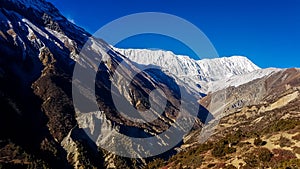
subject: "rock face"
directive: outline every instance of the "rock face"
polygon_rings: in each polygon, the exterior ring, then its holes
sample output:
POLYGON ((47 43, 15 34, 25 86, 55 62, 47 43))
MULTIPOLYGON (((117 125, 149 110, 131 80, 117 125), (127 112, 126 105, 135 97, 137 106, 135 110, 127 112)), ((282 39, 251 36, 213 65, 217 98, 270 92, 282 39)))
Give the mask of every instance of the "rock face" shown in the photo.
MULTIPOLYGON (((116 130, 123 134, 138 137, 148 137, 161 133, 172 125, 179 112, 180 100, 179 87, 171 77, 158 70, 150 70, 140 73, 139 68, 129 60, 115 51, 102 40, 93 37, 82 29, 71 23, 51 4, 42 0, 2 0, 0 4, 0 45, 0 69, 1 129, 1 165, 5 168, 9 167, 60 168, 104 168, 110 166, 118 168, 128 166, 142 167, 147 161, 143 159, 134 160, 117 156, 100 148, 101 141, 97 142, 100 135, 92 131, 108 131, 116 130), (91 56, 97 56, 104 59, 97 68, 96 82, 96 96, 99 112, 93 115, 93 110, 84 110, 84 115, 74 111, 72 96, 72 75, 76 61, 80 67, 93 67, 97 65, 95 60, 81 56, 80 51, 88 41, 88 45, 85 49, 89 49, 91 56), (150 105, 159 105, 162 100, 166 100, 166 106, 160 118, 153 120, 150 124, 133 122, 120 115, 112 99, 112 95, 116 98, 122 99, 122 103, 125 103, 140 111, 154 111, 149 109, 150 105), (160 89, 154 100, 150 100, 149 98, 153 89, 160 89), (139 73, 132 79, 128 79, 128 74, 135 72, 139 73), (97 126, 96 120, 106 122, 101 126, 97 126), (115 86, 115 93, 110 90, 111 84, 115 86), (121 72, 116 72, 116 68, 121 68, 121 72), (112 81, 113 74, 118 76, 112 81), (130 81, 129 87, 124 81, 130 81)), ((138 156, 143 152, 143 148, 131 149, 135 146, 129 139, 124 150, 133 152, 138 156)), ((200 118, 194 126, 198 127, 202 125, 200 118)), ((89 96, 89 90, 80 93, 84 96, 89 96)), ((161 156, 169 157, 173 150, 161 156)), ((110 140, 117 139, 115 135, 111 135, 110 140)), ((199 106, 194 98, 194 107, 199 106)), ((86 101, 87 105, 91 98, 87 97, 86 101)), ((81 89, 79 85, 74 90, 81 89)), ((183 126, 177 126, 178 129, 183 126)))
POLYGON ((88 34, 80 28, 68 22, 51 3, 43 1, 27 1, 29 0, 17 1, 1 1, 0 17, 1 23, 0 30, 1 34, 0 41, 1 45, 0 50, 1 88, 0 86, 1 104, 1 157, 7 156, 10 158, 1 161, 1 165, 5 168, 25 168, 29 167, 36 168, 76 168, 90 166, 104 166, 103 158, 95 145, 90 143, 89 137, 85 136, 84 131, 78 129, 76 118, 72 102, 71 91, 71 78, 74 62, 72 58, 78 52, 78 48, 84 44, 88 34), (81 132, 81 137, 77 135, 71 134, 73 142, 69 146, 75 145, 78 149, 67 149, 65 145, 60 145, 64 138, 69 136, 71 131, 81 132), (69 156, 70 151, 76 151, 77 155, 69 156), (16 154, 12 157, 8 154, 16 154))

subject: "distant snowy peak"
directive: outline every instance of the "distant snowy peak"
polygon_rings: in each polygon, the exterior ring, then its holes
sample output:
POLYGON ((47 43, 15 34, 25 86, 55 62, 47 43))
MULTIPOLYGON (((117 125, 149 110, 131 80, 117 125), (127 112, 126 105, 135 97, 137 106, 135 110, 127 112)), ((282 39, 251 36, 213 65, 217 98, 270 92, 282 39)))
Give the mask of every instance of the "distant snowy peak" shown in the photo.
POLYGON ((237 87, 241 85, 245 84, 254 80, 269 76, 273 74, 282 70, 283 69, 273 68, 268 68, 266 69, 262 69, 256 70, 252 72, 245 74, 232 76, 232 77, 222 79, 217 81, 209 82, 207 91, 210 92, 212 92, 224 89, 231 86, 233 87, 237 87))
POLYGON ((267 70, 261 69, 252 62, 246 57, 242 56, 236 56, 217 58, 197 60, 192 59, 188 56, 181 55, 177 55, 170 51, 157 50, 141 49, 123 49, 113 48, 117 51, 132 61, 137 63, 141 65, 152 65, 157 66, 163 71, 174 78, 178 84, 183 86, 196 96, 201 98, 201 93, 205 93, 212 92, 223 89, 230 86, 238 86, 244 84, 261 77, 271 74, 274 70, 267 70))
POLYGON ((114 48, 119 52, 131 60, 140 64, 148 65, 150 64, 158 66, 164 70, 164 71, 169 72, 179 77, 189 77, 195 80, 210 82, 211 81, 215 81, 236 75, 240 75, 249 73, 256 70, 261 69, 253 63, 247 58, 242 56, 236 56, 220 58, 209 59, 195 60, 187 56, 179 55, 175 55, 173 52, 160 50, 136 49, 122 49, 114 48))
POLYGON ((206 59, 195 61, 200 65, 201 65, 209 70, 209 68, 214 69, 218 67, 221 69, 220 71, 230 72, 232 76, 233 75, 238 75, 247 73, 260 69, 259 67, 252 62, 246 57, 242 56, 229 56, 231 57, 226 57, 210 59, 206 59))

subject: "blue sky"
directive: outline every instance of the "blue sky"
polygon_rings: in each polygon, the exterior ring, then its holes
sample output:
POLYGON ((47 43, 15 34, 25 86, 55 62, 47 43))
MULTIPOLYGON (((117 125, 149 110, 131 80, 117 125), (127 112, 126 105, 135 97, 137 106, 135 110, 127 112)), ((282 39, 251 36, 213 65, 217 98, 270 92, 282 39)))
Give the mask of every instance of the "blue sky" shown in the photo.
MULTIPOLYGON (((272 67, 286 68, 291 67, 300 67, 300 0, 274 0, 270 1, 266 0, 202 0, 104 0, 87 0, 83 1, 61 0, 47 0, 54 4, 66 17, 85 29, 92 34, 101 27, 115 19, 130 14, 141 12, 162 12, 175 15, 185 19, 192 23, 202 30, 214 45, 220 56, 242 55, 246 56, 261 68, 272 67)), ((175 42, 166 37, 148 34, 134 37, 125 40, 118 44, 117 47, 130 48, 162 48, 167 50, 171 50, 175 53, 179 54, 194 55, 191 51, 179 42, 175 42)))

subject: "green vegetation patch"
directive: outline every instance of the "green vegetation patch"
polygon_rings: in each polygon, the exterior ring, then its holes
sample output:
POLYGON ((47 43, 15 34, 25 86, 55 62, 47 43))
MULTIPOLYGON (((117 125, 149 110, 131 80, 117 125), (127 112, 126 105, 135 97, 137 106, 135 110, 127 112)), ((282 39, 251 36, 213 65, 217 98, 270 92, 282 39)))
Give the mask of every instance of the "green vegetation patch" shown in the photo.
POLYGON ((264 133, 270 133, 274 132, 285 131, 293 129, 297 126, 300 125, 300 121, 296 119, 280 119, 280 120, 272 124, 266 128, 263 132, 264 133))

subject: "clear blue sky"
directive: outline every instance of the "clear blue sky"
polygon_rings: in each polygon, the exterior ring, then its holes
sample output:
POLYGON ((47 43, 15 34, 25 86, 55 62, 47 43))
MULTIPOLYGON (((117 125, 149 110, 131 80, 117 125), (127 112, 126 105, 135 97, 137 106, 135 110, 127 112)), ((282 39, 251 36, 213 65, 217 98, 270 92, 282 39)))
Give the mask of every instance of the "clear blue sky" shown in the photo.
MULTIPOLYGON (((141 12, 161 12, 173 14, 183 18, 194 24, 202 30, 211 41, 217 50, 220 56, 242 55, 246 56, 259 66, 263 68, 268 67, 278 67, 282 68, 295 67, 300 67, 300 0, 207 0, 109 0, 86 0, 82 1, 66 0, 47 0, 54 4, 66 17, 85 29, 92 34, 104 25, 117 18, 130 14, 141 12)), ((176 53, 181 54, 194 55, 188 50, 183 47, 179 48, 177 43, 166 44, 166 37, 162 37, 147 35, 130 38, 118 44, 118 47, 129 48, 139 48, 143 47, 148 48, 163 48, 167 50, 172 50, 176 53)))

